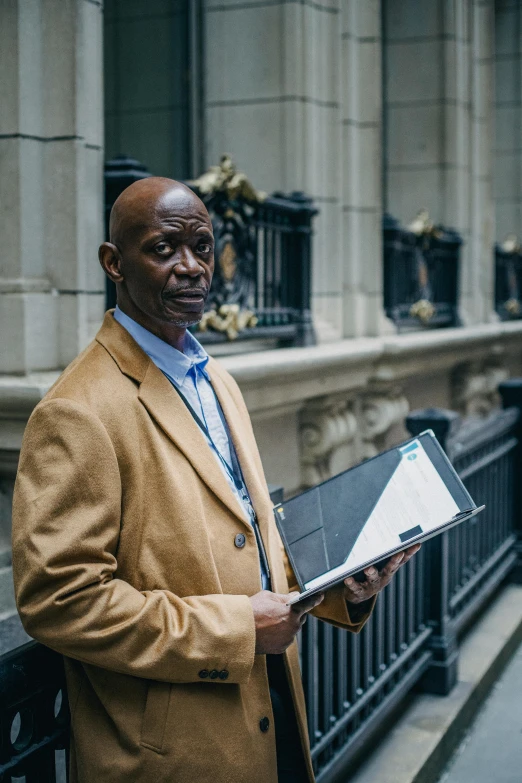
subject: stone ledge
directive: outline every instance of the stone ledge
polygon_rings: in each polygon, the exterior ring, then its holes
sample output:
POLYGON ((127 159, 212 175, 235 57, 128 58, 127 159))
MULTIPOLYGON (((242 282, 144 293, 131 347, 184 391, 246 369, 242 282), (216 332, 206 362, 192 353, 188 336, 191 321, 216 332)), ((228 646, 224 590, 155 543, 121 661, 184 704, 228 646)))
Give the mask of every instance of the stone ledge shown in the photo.
POLYGON ((372 338, 345 339, 338 342, 303 348, 287 348, 246 355, 221 357, 221 362, 239 383, 262 379, 266 380, 306 373, 312 365, 315 369, 333 369, 337 366, 344 368, 348 365, 380 360, 388 361, 416 356, 425 351, 440 353, 451 353, 458 349, 470 349, 476 346, 492 345, 498 343, 498 352, 503 352, 502 344, 522 338, 522 320, 516 321, 428 331, 372 338))
MULTIPOLYGON (((332 343, 305 348, 289 348, 221 357, 220 362, 231 373, 242 389, 251 412, 263 411, 282 405, 296 405, 314 397, 363 388, 369 382, 393 383, 415 375, 432 374, 475 359, 501 357, 511 352, 522 351, 522 320, 510 322, 488 324, 372 338, 347 339, 332 343)), ((33 408, 59 376, 59 372, 42 372, 26 376, 0 375, 0 418, 27 419, 33 408)))
POLYGON ((437 783, 450 757, 492 686, 522 641, 522 587, 510 584, 501 593, 466 638, 461 647, 458 684, 448 696, 421 695, 415 698, 411 705, 358 770, 345 783, 437 783))

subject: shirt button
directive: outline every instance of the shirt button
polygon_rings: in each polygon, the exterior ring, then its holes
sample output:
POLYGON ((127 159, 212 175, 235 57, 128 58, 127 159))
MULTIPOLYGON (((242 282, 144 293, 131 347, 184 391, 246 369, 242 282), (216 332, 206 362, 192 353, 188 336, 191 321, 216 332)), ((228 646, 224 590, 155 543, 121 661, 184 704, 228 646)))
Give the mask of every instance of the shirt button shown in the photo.
POLYGON ((214 670, 216 669, 212 670, 211 670, 209 674, 210 679, 214 679, 218 678, 219 674, 218 670, 214 670))
POLYGON ((205 669, 203 669, 199 672, 198 676, 203 679, 207 678, 209 675, 209 671, 205 669))
POLYGON ((219 672, 219 677, 221 680, 225 680, 228 678, 229 674, 230 673, 226 670, 223 670, 219 672))
POLYGON ((269 729, 270 722, 268 717, 263 717, 260 721, 259 723, 260 729, 263 733, 266 733, 269 729))
POLYGON ((235 545, 237 548, 241 548, 245 546, 246 541, 246 537, 245 535, 240 533, 235 536, 235 540, 234 541, 235 545))

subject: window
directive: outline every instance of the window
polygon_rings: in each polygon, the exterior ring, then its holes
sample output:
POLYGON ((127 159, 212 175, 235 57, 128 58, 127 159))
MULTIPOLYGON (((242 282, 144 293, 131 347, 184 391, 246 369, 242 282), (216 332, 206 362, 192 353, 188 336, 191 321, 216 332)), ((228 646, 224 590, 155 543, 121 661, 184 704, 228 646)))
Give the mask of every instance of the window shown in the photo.
POLYGON ((104 30, 105 110, 105 155, 107 160, 121 154, 138 159, 152 174, 182 179, 197 175, 201 172, 199 107, 200 81, 200 20, 199 3, 188 0, 106 0, 104 30))

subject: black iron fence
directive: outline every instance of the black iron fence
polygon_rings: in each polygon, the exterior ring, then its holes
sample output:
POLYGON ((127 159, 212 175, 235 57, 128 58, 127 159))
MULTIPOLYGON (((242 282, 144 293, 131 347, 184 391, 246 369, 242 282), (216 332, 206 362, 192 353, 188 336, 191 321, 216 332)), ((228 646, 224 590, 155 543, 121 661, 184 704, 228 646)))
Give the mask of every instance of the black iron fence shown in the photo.
POLYGON ((352 762, 371 742, 395 707, 413 687, 441 695, 449 693, 456 681, 460 637, 500 584, 520 560, 521 544, 519 488, 522 448, 520 433, 522 402, 522 380, 503 383, 500 389, 506 408, 479 422, 462 422, 456 412, 427 409, 410 415, 406 422, 412 436, 428 428, 433 429, 472 496, 487 507, 476 519, 427 542, 416 557, 401 570, 377 602, 375 611, 360 635, 355 636, 310 618, 304 627, 301 640, 302 663, 312 754, 319 783, 334 783, 345 780, 352 762))
MULTIPOLYGON (((356 636, 309 617, 299 638, 312 753, 319 783, 334 783, 345 779, 352 760, 367 747, 400 701, 414 686, 439 695, 448 693, 456 682, 459 638, 494 593, 500 582, 519 567, 522 554, 521 498, 522 440, 522 378, 500 384, 504 408, 482 421, 462 422, 456 413, 440 410, 426 410, 409 415, 406 424, 413 435, 432 427, 476 502, 486 503, 486 510, 475 519, 426 543, 416 557, 402 568, 377 602, 375 611, 361 633, 356 636)), ((65 750, 68 739, 68 717, 61 657, 35 643, 30 643, 0 658, 0 782, 24 778, 27 782, 60 783, 65 780, 65 750)))
POLYGON ((66 783, 69 749, 69 713, 62 657, 36 642, 31 642, 0 657, 0 783, 25 780, 25 783, 66 783))
MULTIPOLYGON (((243 174, 237 171, 229 158, 224 157, 220 164, 189 185, 203 200, 212 219, 215 241, 215 273, 203 321, 194 329, 201 343, 225 342, 229 340, 276 340, 279 345, 302 346, 315 344, 311 312, 312 222, 317 210, 310 199, 298 191, 288 195, 277 193, 269 197, 255 190, 243 174)), ((130 183, 151 175, 141 164, 131 158, 119 157, 107 163, 105 169, 105 205, 107 237, 110 209, 118 196, 130 183)), ((107 280, 107 308, 115 306, 115 286, 107 280)))
POLYGON ((522 317, 522 249, 517 241, 512 241, 507 240, 503 245, 495 244, 495 309, 502 320, 518 319, 522 317))
POLYGON ((383 221, 384 305, 387 316, 400 327, 422 327, 429 328, 459 325, 458 308, 458 287, 461 238, 455 231, 430 224, 420 218, 419 231, 415 233, 402 227, 396 219, 386 214, 383 221))

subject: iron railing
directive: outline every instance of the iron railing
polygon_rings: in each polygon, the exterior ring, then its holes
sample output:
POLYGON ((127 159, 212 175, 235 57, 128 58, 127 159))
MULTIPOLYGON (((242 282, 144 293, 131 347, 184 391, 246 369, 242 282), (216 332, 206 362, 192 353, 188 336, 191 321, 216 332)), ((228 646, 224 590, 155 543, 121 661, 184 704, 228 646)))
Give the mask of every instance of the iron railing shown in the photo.
POLYGON ((520 539, 519 510, 516 476, 521 464, 520 413, 522 406, 522 381, 511 381, 500 388, 508 409, 496 412, 487 421, 464 423, 454 412, 439 410, 418 411, 407 418, 407 426, 413 436, 428 428, 433 429, 473 497, 488 508, 472 523, 464 524, 426 543, 415 558, 400 571, 377 602, 374 613, 360 634, 355 636, 309 617, 302 633, 301 655, 313 761, 319 783, 336 783, 345 780, 353 760, 367 748, 399 702, 415 685, 430 693, 448 694, 456 682, 459 638, 517 562, 517 543, 520 539))
MULTIPOLYGON (((448 411, 426 410, 409 415, 406 423, 413 436, 427 428, 433 429, 475 500, 487 506, 475 523, 466 523, 426 543, 416 557, 401 569, 379 599, 373 614, 360 634, 353 635, 309 617, 299 640, 313 761, 319 783, 335 783, 345 780, 351 762, 369 746, 396 706, 415 685, 431 693, 447 694, 456 682, 459 638, 508 573, 519 566, 522 553, 522 531, 520 510, 522 454, 521 437, 522 379, 505 382, 499 387, 505 409, 480 422, 461 422, 457 414, 448 411)), ((65 779, 65 750, 68 740, 68 718, 61 657, 33 642, 0 657, 0 783, 24 777, 27 782, 62 783, 65 779)), ((280 491, 272 487, 274 501, 280 501, 280 491)))
POLYGON ((495 244, 495 309, 502 321, 522 318, 522 249, 516 241, 510 244, 507 240, 503 245, 495 244))
MULTIPOLYGON (((282 346, 306 346, 316 343, 311 314, 312 222, 317 210, 310 199, 298 191, 285 196, 279 192, 268 198, 256 191, 227 157, 215 168, 217 181, 213 181, 214 172, 188 184, 204 201, 212 220, 215 240, 215 272, 204 318, 194 331, 201 343, 217 343, 229 340, 271 340, 282 346)), ((110 211, 118 195, 132 183, 151 175, 138 161, 122 156, 108 162, 105 167, 105 213, 107 238, 110 211)), ((107 279, 106 307, 114 307, 116 302, 115 285, 107 279)))
POLYGON ((313 762, 319 782, 345 780, 349 765, 367 744, 369 739, 399 702, 428 669, 432 656, 426 644, 432 632, 428 625, 425 596, 426 564, 425 553, 422 549, 418 556, 404 567, 377 602, 375 611, 359 635, 353 635, 309 617, 302 631, 301 646, 303 676, 313 762))
POLYGON ((461 238, 455 231, 429 225, 429 229, 418 234, 402 227, 396 219, 386 214, 383 221, 384 306, 387 315, 400 328, 408 327, 423 328, 455 326, 459 324, 458 307, 458 285, 461 238))
POLYGON ((13 779, 27 783, 66 783, 69 749, 69 713, 62 657, 40 644, 30 642, 0 657, 0 783, 10 783, 13 779))
MULTIPOLYGON (((276 194, 259 202, 249 204, 222 194, 204 200, 212 219, 216 244, 215 273, 207 307, 225 319, 231 305, 237 307, 239 312, 252 312, 256 324, 238 331, 234 339, 251 339, 276 338, 281 345, 307 346, 315 343, 311 312, 312 218, 318 213, 310 200, 300 191, 288 195, 276 194), (228 269, 227 259, 233 254, 235 268, 232 273, 228 269)), ((223 341, 224 333, 216 329, 202 332, 200 327, 196 332, 199 340, 204 343, 223 341)))
POLYGON ((461 525, 448 532, 448 548, 452 554, 448 566, 448 611, 458 633, 463 629, 491 591, 511 569, 517 558, 515 549, 516 535, 514 524, 516 509, 514 503, 515 457, 519 442, 517 430, 519 411, 514 407, 491 416, 486 422, 464 428, 447 443, 448 454, 472 497, 478 497, 486 506, 485 510, 467 525, 461 525))

